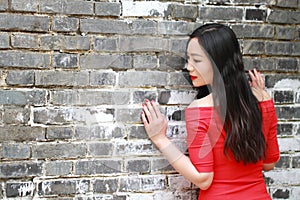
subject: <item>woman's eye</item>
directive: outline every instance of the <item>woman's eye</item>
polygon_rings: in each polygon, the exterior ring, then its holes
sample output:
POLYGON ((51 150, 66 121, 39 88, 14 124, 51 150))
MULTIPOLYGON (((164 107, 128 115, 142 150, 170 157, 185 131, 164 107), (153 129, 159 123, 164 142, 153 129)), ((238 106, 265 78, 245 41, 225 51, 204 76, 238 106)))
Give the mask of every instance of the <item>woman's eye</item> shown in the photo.
POLYGON ((192 60, 196 63, 202 62, 201 61, 201 60, 192 60))

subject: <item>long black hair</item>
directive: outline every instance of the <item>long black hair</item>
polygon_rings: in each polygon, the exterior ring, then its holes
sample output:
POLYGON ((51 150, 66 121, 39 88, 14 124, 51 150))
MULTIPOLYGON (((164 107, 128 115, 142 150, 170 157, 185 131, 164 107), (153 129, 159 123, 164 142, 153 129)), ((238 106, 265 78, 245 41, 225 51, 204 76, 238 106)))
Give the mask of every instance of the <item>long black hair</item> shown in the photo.
POLYGON ((244 66, 242 58, 242 54, 240 48, 239 43, 235 34, 228 26, 220 24, 207 24, 198 28, 191 34, 190 39, 197 38, 200 45, 206 52, 214 66, 213 86, 220 84, 224 84, 226 99, 226 103, 218 102, 219 96, 218 87, 215 87, 215 91, 213 91, 214 102, 215 106, 220 106, 220 113, 223 113, 224 125, 224 130, 226 131, 226 135, 224 147, 224 153, 228 156, 229 149, 233 153, 234 159, 239 162, 241 161, 245 163, 255 163, 264 158, 266 144, 264 136, 262 132, 262 120, 261 113, 258 106, 258 101, 253 94, 247 78, 244 71, 244 66), (217 78, 217 70, 220 78, 217 78))

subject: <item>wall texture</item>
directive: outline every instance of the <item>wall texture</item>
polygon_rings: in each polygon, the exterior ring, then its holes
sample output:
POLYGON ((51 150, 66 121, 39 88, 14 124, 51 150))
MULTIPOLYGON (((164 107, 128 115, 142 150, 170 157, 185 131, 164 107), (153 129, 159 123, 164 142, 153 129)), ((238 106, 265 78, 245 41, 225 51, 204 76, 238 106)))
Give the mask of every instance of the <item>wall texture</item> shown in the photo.
POLYGON ((195 0, 153 1, 55 0, 0 0, 0 179, 0 198, 54 199, 157 200, 191 199, 196 200, 198 190, 174 171, 147 138, 140 120, 141 102, 147 98, 158 100, 169 121, 168 136, 184 151, 186 150, 183 111, 195 94, 186 78, 186 74, 182 71, 184 64, 184 52, 188 34, 195 28, 206 22, 217 22, 229 24, 237 34, 242 48, 247 69, 255 67, 263 72, 268 90, 274 97, 279 120, 278 133, 281 155, 281 159, 275 170, 264 174, 272 199, 300 200, 300 64, 300 0, 195 0))

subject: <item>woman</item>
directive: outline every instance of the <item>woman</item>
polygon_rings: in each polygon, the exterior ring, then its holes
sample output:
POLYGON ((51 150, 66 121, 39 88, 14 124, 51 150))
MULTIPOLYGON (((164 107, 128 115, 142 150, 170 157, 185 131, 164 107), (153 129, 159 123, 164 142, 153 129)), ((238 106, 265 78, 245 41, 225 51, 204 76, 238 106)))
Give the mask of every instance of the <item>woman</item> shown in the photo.
POLYGON ((279 158, 279 151, 276 131, 277 119, 272 99, 264 89, 264 81, 260 73, 255 69, 249 72, 250 82, 246 76, 242 60, 242 56, 237 39, 234 33, 229 27, 219 24, 208 24, 198 28, 191 34, 187 49, 187 66, 194 88, 211 87, 211 93, 199 94, 197 99, 193 101, 185 111, 189 157, 182 154, 170 141, 166 136, 167 120, 159 110, 155 102, 147 100, 143 105, 142 120, 149 137, 176 170, 187 179, 200 188, 199 199, 212 200, 223 199, 241 199, 254 200, 271 199, 267 192, 262 172, 273 169, 279 158))

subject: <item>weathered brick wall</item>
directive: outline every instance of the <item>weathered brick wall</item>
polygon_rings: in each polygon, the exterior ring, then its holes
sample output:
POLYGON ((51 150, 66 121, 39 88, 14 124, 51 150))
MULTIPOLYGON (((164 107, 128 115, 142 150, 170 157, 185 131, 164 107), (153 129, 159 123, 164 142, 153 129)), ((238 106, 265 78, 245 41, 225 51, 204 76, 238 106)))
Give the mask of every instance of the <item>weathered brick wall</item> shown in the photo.
POLYGON ((197 199, 197 189, 177 174, 173 170, 147 138, 140 120, 140 105, 145 98, 159 100, 170 122, 168 135, 182 150, 186 150, 184 141, 185 131, 183 111, 195 94, 189 85, 182 70, 184 63, 184 52, 188 34, 196 27, 206 22, 218 22, 230 24, 240 39, 247 69, 255 67, 262 71, 265 76, 267 88, 274 98, 279 119, 278 134, 281 153, 281 159, 274 171, 265 173, 268 189, 273 199, 300 199, 300 82, 299 78, 300 34, 300 0, 204 0, 146 1, 54 0, 0 0, 0 173, 0 198, 71 199, 141 199, 150 200, 197 199))

